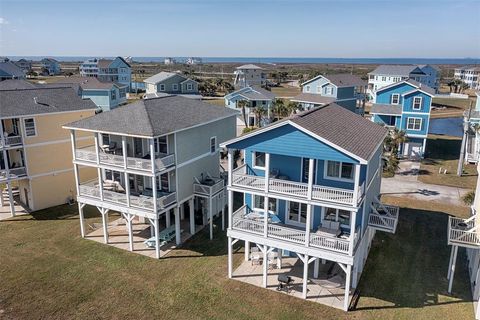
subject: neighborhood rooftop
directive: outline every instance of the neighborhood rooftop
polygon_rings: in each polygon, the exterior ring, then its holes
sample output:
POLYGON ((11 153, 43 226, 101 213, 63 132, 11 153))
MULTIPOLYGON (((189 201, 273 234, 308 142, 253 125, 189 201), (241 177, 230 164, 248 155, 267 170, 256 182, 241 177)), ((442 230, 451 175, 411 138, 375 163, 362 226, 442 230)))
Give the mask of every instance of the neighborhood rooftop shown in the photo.
POLYGON ((192 127, 203 123, 210 122, 231 116, 236 116, 238 112, 227 108, 223 108, 197 100, 176 96, 157 98, 143 100, 103 113, 65 125, 66 128, 80 129, 112 133, 151 137, 159 136, 192 127))
POLYGON ((156 74, 144 80, 144 82, 154 84, 165 80, 176 75, 178 75, 184 77, 183 75, 179 73, 169 72, 162 71, 162 72, 156 74))
POLYGON ((419 73, 423 73, 419 68, 418 66, 414 65, 381 65, 371 72, 370 73, 370 74, 383 75, 390 75, 403 76, 408 77, 415 69, 419 69, 419 73))
POLYGON ((327 104, 335 101, 336 99, 332 97, 323 96, 318 94, 309 93, 305 93, 303 92, 298 95, 292 98, 291 101, 298 102, 310 103, 321 104, 327 104))
MULTIPOLYGON (((396 86, 402 83, 407 83, 417 88, 418 89, 423 91, 430 95, 434 96, 435 94, 435 89, 432 88, 426 85, 412 79, 408 79, 403 81, 395 83, 392 84, 379 89, 379 92, 396 86)), ((417 90, 415 88, 414 90, 405 93, 402 95, 407 95, 417 90)))
POLYGON ((322 77, 328 80, 334 85, 337 87, 349 87, 366 86, 367 84, 366 82, 359 77, 355 75, 349 74, 332 74, 330 75, 320 75, 313 78, 303 83, 304 84, 310 83, 311 82, 321 77, 322 77))
POLYGON ((0 81, 0 90, 11 90, 24 89, 28 89, 37 88, 38 86, 32 83, 25 80, 19 79, 6 79, 8 80, 0 81))
POLYGON ((32 89, 0 90, 0 117, 3 118, 52 113, 61 112, 75 111, 96 109, 96 105, 90 100, 81 99, 73 89, 69 88, 36 88, 32 89))
POLYGON ((247 64, 240 66, 235 69, 255 69, 262 70, 263 68, 253 64, 247 64))
POLYGON ((243 96, 249 100, 271 100, 275 99, 276 96, 272 92, 262 88, 258 86, 250 86, 252 87, 247 87, 239 90, 240 91, 236 91, 242 96, 243 96), (248 88, 252 89, 248 91, 248 88))
POLYGON ((374 103, 371 108, 371 113, 379 114, 398 115, 402 115, 402 109, 403 109, 402 105, 382 104, 376 104, 374 103))
POLYGON ((71 85, 75 88, 79 86, 86 90, 93 89, 110 89, 114 85, 122 88, 128 85, 114 82, 105 81, 101 81, 95 77, 70 76, 72 77, 67 77, 63 78, 53 84, 66 84, 71 85))
POLYGON ((25 75, 22 69, 15 64, 11 61, 0 61, 0 75, 4 74, 8 74, 14 77, 19 78, 24 77, 25 75))

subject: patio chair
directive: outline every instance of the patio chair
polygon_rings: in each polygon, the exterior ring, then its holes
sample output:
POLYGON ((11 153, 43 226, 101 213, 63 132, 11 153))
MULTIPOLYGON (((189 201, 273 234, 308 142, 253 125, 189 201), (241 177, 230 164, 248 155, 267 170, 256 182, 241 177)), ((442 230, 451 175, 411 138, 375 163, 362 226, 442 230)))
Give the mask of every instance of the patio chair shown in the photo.
POLYGON ((278 281, 277 291, 281 291, 285 290, 286 293, 289 293, 294 282, 294 280, 289 276, 285 274, 279 274, 277 279, 278 281))

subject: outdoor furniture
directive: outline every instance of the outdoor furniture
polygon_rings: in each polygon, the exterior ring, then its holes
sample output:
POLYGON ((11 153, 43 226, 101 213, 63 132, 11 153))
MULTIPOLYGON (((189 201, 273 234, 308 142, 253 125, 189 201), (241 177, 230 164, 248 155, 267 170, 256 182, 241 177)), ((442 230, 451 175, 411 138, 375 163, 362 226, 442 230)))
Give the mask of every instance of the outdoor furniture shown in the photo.
POLYGON ((317 229, 316 234, 324 236, 334 237, 338 237, 341 233, 340 226, 340 222, 331 221, 327 220, 322 221, 322 226, 317 229))
POLYGON ((117 147, 116 142, 110 142, 108 145, 106 144, 99 147, 106 153, 114 154, 113 153, 115 152, 116 148, 117 147))
POLYGON ((278 281, 277 291, 284 291, 288 293, 290 292, 294 281, 293 280, 291 277, 285 274, 279 274, 277 279, 278 281))
POLYGON ((252 265, 260 265, 260 261, 262 260, 262 255, 258 247, 252 247, 250 256, 252 265))
MULTIPOLYGON (((175 229, 175 225, 173 225, 159 232, 159 234, 160 246, 161 246, 169 242, 174 239, 176 234, 175 229)), ((144 244, 148 246, 149 247, 155 247, 155 236, 144 241, 144 244)), ((180 229, 180 233, 184 232, 180 229)))
POLYGON ((271 170, 269 176, 271 178, 277 178, 279 174, 279 169, 275 169, 275 168, 271 170))
MULTIPOLYGON (((263 221, 264 219, 264 212, 262 211, 253 211, 244 216, 246 217, 245 218, 258 221, 263 221)), ((268 213, 268 222, 271 223, 281 223, 281 222, 280 218, 276 215, 271 213, 268 213)))

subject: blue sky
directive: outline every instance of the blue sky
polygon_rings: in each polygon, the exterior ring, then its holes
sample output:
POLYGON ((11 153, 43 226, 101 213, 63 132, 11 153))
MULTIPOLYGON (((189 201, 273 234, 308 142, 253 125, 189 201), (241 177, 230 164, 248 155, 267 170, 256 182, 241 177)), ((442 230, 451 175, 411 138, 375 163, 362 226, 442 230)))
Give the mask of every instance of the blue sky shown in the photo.
POLYGON ((199 0, 195 1, 111 0, 84 1, 70 0, 38 0, 34 1, 16 0, 0 0, 0 55, 103 56, 159 56, 268 57, 378 57, 382 58, 397 57, 453 58, 480 57, 480 0, 378 0, 374 1, 272 0, 199 0))

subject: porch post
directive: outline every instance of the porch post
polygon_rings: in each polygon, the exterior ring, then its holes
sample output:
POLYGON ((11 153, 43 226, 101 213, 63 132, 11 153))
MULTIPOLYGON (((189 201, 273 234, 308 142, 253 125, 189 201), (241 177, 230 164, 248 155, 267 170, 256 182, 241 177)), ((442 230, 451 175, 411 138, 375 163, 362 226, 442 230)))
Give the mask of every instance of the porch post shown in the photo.
POLYGON ((129 173, 127 172, 124 173, 125 186, 127 202, 127 206, 130 207, 131 205, 130 192, 131 194, 130 188, 129 173))
POLYGON ((0 189, 0 203, 2 207, 5 205, 4 200, 3 193, 4 189, 0 189))
POLYGON ((360 164, 355 164, 354 175, 354 188, 353 201, 352 205, 355 206, 357 206, 359 198, 360 185, 360 174, 361 168, 360 164))
POLYGON ((270 171, 270 155, 269 153, 265 153, 265 193, 268 193, 269 189, 270 171))
POLYGON ((170 210, 168 210, 165 212, 166 220, 166 228, 170 227, 171 225, 171 214, 170 210))
POLYGON ((308 288, 307 289, 308 279, 308 271, 309 261, 309 257, 308 255, 304 255, 302 260, 303 260, 304 265, 303 278, 303 282, 302 295, 303 299, 305 299, 307 298, 307 294, 308 288))
POLYGON ((314 177, 314 165, 315 167, 314 159, 310 158, 309 161, 308 183, 307 196, 308 200, 311 200, 312 198, 313 187, 314 177))
POLYGON ((158 204, 157 191, 156 178, 155 157, 154 139, 152 138, 153 139, 149 139, 151 160, 152 172, 152 185, 153 205, 153 210, 156 216, 158 213, 158 204))
POLYGON ((282 267, 282 258, 283 250, 279 248, 277 248, 277 269, 281 269, 282 267))
POLYGON ((451 268, 453 260, 454 248, 454 246, 452 246, 451 251, 449 262, 447 277, 447 279, 450 279, 451 273, 451 268))
POLYGON ((228 191, 228 228, 230 228, 231 230, 233 223, 233 191, 229 190, 228 191))
POLYGON ((129 248, 132 253, 134 249, 133 246, 133 231, 132 224, 133 216, 132 216, 129 214, 126 215, 127 219, 128 228, 129 238, 129 248))
POLYGON ((180 245, 181 243, 181 236, 180 221, 179 208, 177 207, 174 208, 175 224, 175 231, 176 245, 180 245))
POLYGON ((314 272, 313 276, 314 278, 318 278, 319 274, 319 258, 315 258, 314 263, 314 272))
POLYGON ((126 137, 124 136, 122 136, 122 152, 124 164, 123 165, 124 169, 127 169, 128 164, 127 153, 127 146, 126 137))
POLYGON ((269 204, 269 198, 270 197, 266 196, 264 198, 264 237, 267 238, 268 234, 268 224, 269 204))
POLYGON ((225 191, 224 189, 221 194, 222 194, 221 198, 221 202, 222 208, 221 206, 222 223, 222 231, 226 230, 225 229, 225 191))
POLYGON ((209 222, 210 240, 214 239, 213 238, 213 202, 212 197, 209 197, 209 206, 208 210, 209 214, 209 222))
POLYGON ((189 200, 189 206, 190 224, 190 234, 193 235, 195 234, 195 227, 194 210, 194 200, 193 198, 189 200))
POLYGON ((354 248, 354 244, 356 228, 356 211, 351 211, 350 220, 350 229, 349 248, 349 255, 353 255, 354 248))
POLYGON ((228 207, 228 228, 232 228, 233 210, 233 191, 229 190, 228 187, 230 187, 232 182, 233 166, 233 151, 230 149, 228 149, 228 170, 227 175, 228 173, 227 189, 228 197, 227 201, 228 207))
POLYGON ((232 251, 232 238, 230 237, 228 237, 228 264, 228 278, 230 278, 231 280, 233 272, 232 271, 233 256, 232 251))
POLYGON ((94 140, 96 156, 96 162, 98 166, 100 163, 99 146, 99 133, 97 132, 95 132, 94 136, 94 140))
POLYGON ((358 267, 356 263, 352 268, 352 284, 351 286, 354 290, 357 286, 358 278, 358 267))
POLYGON ((307 204, 306 223, 305 243, 305 247, 309 247, 310 237, 311 224, 312 206, 311 204, 307 204))
POLYGON ((249 261, 250 253, 250 242, 246 240, 245 241, 245 261, 249 261))
POLYGON ((267 288, 267 284, 268 268, 268 246, 266 245, 264 246, 263 255, 263 277, 262 286, 265 288, 267 288))
POLYGON ((456 245, 452 247, 453 253, 453 257, 452 261, 450 277, 449 280, 448 293, 451 294, 453 282, 454 274, 455 270, 456 258, 457 258, 458 246, 457 247, 456 245))
POLYGON ((348 311, 349 304, 350 288, 352 265, 347 265, 346 276, 345 288, 344 305, 344 311, 348 311))
POLYGON ((156 218, 154 220, 155 238, 155 242, 156 258, 159 259, 160 257, 160 245, 159 230, 160 226, 159 225, 159 220, 157 215, 156 218))
POLYGON ((108 233, 107 222, 108 224, 107 217, 107 209, 101 208, 102 220, 103 229, 104 237, 104 243, 108 244, 108 233))
POLYGON ((180 220, 184 220, 185 219, 185 215, 184 204, 183 202, 179 207, 180 215, 180 220))
POLYGON ((83 206, 80 202, 78 203, 79 213, 80 226, 81 236, 83 238, 85 238, 85 232, 84 219, 83 206))
MULTIPOLYGON (((15 217, 15 206, 13 197, 12 186, 11 181, 7 181, 7 185, 9 198, 9 202, 11 214, 12 217, 15 217)), ((7 178, 8 176, 8 171, 7 169, 7 178)))

